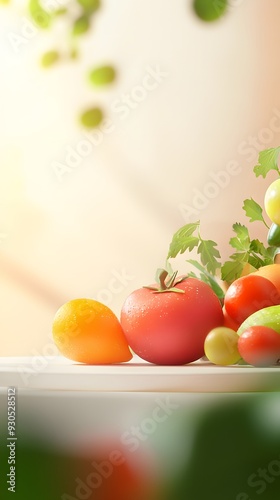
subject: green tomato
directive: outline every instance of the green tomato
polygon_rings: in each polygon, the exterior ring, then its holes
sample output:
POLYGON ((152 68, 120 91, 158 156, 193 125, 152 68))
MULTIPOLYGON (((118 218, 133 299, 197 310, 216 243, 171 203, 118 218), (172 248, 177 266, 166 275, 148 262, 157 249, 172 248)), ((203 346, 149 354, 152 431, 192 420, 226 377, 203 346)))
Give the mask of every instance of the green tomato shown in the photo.
POLYGON ((273 223, 280 225, 280 179, 278 179, 272 183, 268 188, 265 194, 264 201, 264 205, 266 213, 273 223))
POLYGON ((237 331, 237 333, 239 336, 243 334, 244 331, 253 326, 264 326, 272 328, 280 334, 280 305, 275 305, 273 306, 266 307, 254 313, 247 318, 240 326, 237 331))
POLYGON ((30 17, 31 15, 32 19, 40 28, 45 29, 49 28, 52 22, 53 17, 52 16, 49 12, 42 7, 41 2, 40 0, 29 0, 28 6, 30 17))
POLYGON ((235 331, 227 327, 221 326, 213 329, 209 332, 205 340, 204 345, 204 351, 209 361, 217 365, 221 365, 225 366, 237 363, 241 357, 238 350, 238 343, 239 337, 235 331))
POLYGON ((73 24, 72 31, 73 36, 80 36, 86 33, 90 30, 90 18, 89 16, 85 14, 76 19, 73 24))
POLYGON ((280 247, 280 226, 274 223, 273 222, 269 230, 267 238, 267 241, 270 246, 273 246, 280 247))
POLYGON ((193 8, 197 16, 202 20, 208 22, 214 21, 218 19, 226 12, 228 5, 228 0, 193 0, 193 8))
POLYGON ((51 50, 53 51, 49 51, 43 54, 41 58, 41 65, 45 68, 47 68, 53 65, 59 60, 60 56, 60 54, 55 50, 51 50))
POLYGON ((103 118, 103 113, 101 109, 96 107, 87 110, 83 112, 80 118, 81 124, 85 127, 89 129, 97 127, 102 122, 103 118))
POLYGON ((111 83, 115 80, 116 74, 116 73, 115 69, 111 66, 107 65, 108 66, 101 66, 94 69, 90 71, 89 75, 89 79, 92 84, 96 86, 101 86, 106 85, 111 83))
POLYGON ((82 7, 85 11, 94 12, 100 8, 100 0, 77 0, 78 2, 82 7))

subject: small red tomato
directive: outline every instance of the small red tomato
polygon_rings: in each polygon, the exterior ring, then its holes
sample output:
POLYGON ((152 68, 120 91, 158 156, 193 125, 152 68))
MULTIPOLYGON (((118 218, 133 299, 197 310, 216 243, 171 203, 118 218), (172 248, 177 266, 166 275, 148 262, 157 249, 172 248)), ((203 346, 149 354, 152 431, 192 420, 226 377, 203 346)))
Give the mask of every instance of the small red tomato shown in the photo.
POLYGON ((250 327, 244 331, 238 340, 238 349, 241 356, 247 363, 256 366, 269 366, 275 364, 280 358, 280 334, 270 327, 260 325, 256 325, 250 327))
POLYGON ((134 291, 127 298, 122 308, 120 321, 128 343, 132 350, 143 359, 154 364, 165 365, 183 365, 194 361, 204 356, 204 342, 208 332, 214 328, 223 324, 223 317, 222 308, 219 300, 209 285, 196 278, 189 277, 175 284, 177 291, 168 290, 163 292, 144 287, 134 291))
POLYGON ((249 274, 236 280, 231 284, 226 292, 224 300, 224 305, 227 313, 234 321, 240 325, 248 316, 261 309, 274 305, 280 304, 280 295, 274 284, 266 278, 253 274, 249 274))

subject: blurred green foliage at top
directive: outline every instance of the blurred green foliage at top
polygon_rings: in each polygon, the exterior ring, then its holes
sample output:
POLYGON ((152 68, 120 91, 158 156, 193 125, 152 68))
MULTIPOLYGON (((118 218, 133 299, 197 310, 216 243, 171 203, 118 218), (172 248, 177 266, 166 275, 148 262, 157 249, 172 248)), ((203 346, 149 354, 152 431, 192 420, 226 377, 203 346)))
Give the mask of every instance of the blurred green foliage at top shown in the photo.
MULTIPOLYGON (((102 8, 102 4, 101 0, 71 0, 65 5, 59 0, 52 0, 48 2, 41 0, 26 0, 27 9, 33 23, 39 28, 43 30, 49 30, 50 44, 49 50, 41 56, 40 63, 42 68, 47 69, 57 65, 58 63, 62 64, 65 60, 74 62, 78 59, 80 54, 79 46, 79 39, 87 34, 92 36, 93 26, 93 19, 102 8), (60 48, 54 46, 56 40, 52 36, 52 28, 55 24, 58 18, 64 17, 65 23, 68 33, 69 45, 69 49, 67 54, 61 52, 60 48)), ((188 0, 192 8, 193 13, 202 21, 210 22, 215 21, 224 15, 228 7, 228 0, 188 0)), ((89 73, 88 83, 95 89, 111 85, 115 82, 117 73, 113 65, 107 63, 92 68, 89 73)), ((84 127, 89 128, 95 128, 99 125, 105 116, 104 111, 95 103, 89 103, 88 108, 82 111, 79 120, 80 124, 84 127)), ((0 0, 0 4, 4 5, 13 1, 11 0, 0 0)))

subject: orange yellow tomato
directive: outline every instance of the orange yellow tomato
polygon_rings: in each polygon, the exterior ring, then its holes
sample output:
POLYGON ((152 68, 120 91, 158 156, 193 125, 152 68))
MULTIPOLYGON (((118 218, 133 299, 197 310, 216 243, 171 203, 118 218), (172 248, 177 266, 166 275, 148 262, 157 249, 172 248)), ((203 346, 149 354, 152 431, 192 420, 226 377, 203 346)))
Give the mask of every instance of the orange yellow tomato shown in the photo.
POLYGON ((52 330, 54 342, 62 355, 72 360, 88 364, 108 364, 124 362, 128 361, 132 358, 132 354, 127 343, 120 323, 118 319, 111 309, 105 305, 93 299, 80 298, 71 300, 60 307, 56 313, 53 321, 52 330))
POLYGON ((259 275, 264 277, 270 280, 276 287, 279 293, 280 293, 280 264, 272 264, 264 266, 260 268, 255 272, 253 274, 259 275))

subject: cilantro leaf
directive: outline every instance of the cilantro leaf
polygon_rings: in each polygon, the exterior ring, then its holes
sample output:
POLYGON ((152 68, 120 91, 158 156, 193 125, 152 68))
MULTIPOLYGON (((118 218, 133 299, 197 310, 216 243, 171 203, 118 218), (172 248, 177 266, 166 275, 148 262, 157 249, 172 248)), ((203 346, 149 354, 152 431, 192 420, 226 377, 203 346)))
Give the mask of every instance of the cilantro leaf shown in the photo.
POLYGON ((189 251, 192 251, 194 247, 196 247, 197 246, 199 242, 199 238, 194 236, 192 236, 188 238, 188 247, 187 247, 189 251))
POLYGON ((250 240, 249 233, 247 227, 239 223, 236 223, 232 226, 235 233, 236 233, 236 237, 231 238, 229 242, 232 247, 240 251, 246 251, 249 249, 250 245, 250 240))
MULTIPOLYGON (((186 224, 175 233, 169 247, 167 262, 170 257, 175 257, 180 253, 187 251, 192 251, 196 246, 196 252, 200 258, 200 262, 189 260, 199 271, 199 279, 209 284, 221 299, 223 291, 216 278, 217 274, 222 281, 230 283, 241 276, 243 272, 252 272, 260 267, 274 263, 275 255, 280 252, 279 248, 275 246, 265 246, 259 239, 251 239, 248 229, 245 225, 236 222, 232 227, 235 234, 230 238, 229 242, 234 252, 225 263, 221 263, 221 257, 217 247, 217 243, 212 240, 203 240, 200 234, 200 221, 186 224)), ((259 153, 258 163, 254 168, 255 177, 262 176, 264 179, 270 170, 275 170, 280 177, 280 169, 278 166, 278 161, 280 154, 280 146, 264 150, 259 153)), ((258 221, 263 222, 268 230, 269 228, 264 218, 263 209, 252 197, 244 200, 243 205, 243 209, 250 222, 258 221)), ((196 276, 195 273, 189 273, 188 276, 196 276)))
POLYGON ((187 250, 190 251, 197 247, 197 253, 200 254, 200 259, 203 266, 205 266, 208 272, 214 275, 221 265, 218 259, 220 259, 220 254, 217 248, 217 243, 211 240, 203 240, 199 232, 200 221, 187 224, 178 230, 173 237, 169 249, 167 259, 176 257, 179 253, 183 253, 187 250), (194 234, 197 229, 197 235, 194 234))
POLYGON ((264 266, 265 264, 261 257, 258 255, 251 254, 250 256, 249 254, 248 260, 249 264, 255 268, 255 269, 259 269, 259 268, 264 266))
POLYGON ((265 178, 269 171, 272 170, 276 170, 280 176, 280 172, 278 166, 278 159, 280 151, 280 147, 276 147, 278 148, 271 148, 264 150, 259 153, 258 163, 254 168, 253 170, 257 177, 261 175, 264 179, 265 178))
POLYGON ((220 258, 220 254, 217 248, 216 249, 217 245, 214 241, 210 240, 200 240, 200 242, 197 251, 201 256, 201 260, 202 264, 206 267, 207 271, 212 274, 215 275, 216 271, 221 267, 221 264, 216 259, 220 258))
POLYGON ((250 247, 251 250, 259 254, 264 255, 266 254, 266 249, 264 245, 261 241, 257 239, 253 239, 251 242, 250 247))
POLYGON ((252 259, 249 259, 249 261, 254 267, 258 268, 265 265, 273 264, 274 260, 275 250, 275 248, 271 247, 266 248, 263 243, 259 240, 255 239, 251 241, 250 247, 250 251, 252 259), (251 260, 255 258, 256 260, 257 265, 252 263, 251 260))
MULTIPOLYGON (((273 263, 275 254, 275 248, 271 247, 266 248, 264 244, 260 240, 256 239, 251 240, 247 227, 239 223, 235 223, 232 228, 236 234, 236 236, 230 239, 229 243, 237 251, 229 257, 230 260, 224 263, 221 269, 222 280, 230 282, 240 277, 244 267, 247 262, 255 269, 257 269, 262 266, 273 263)), ((244 205, 246 201, 250 203, 253 201, 253 206, 258 206, 252 199, 250 200, 245 200, 244 205)))
POLYGON ((246 214, 246 216, 250 218, 250 222, 258 221, 262 221, 266 226, 268 229, 268 226, 265 221, 263 215, 263 210, 261 206, 260 206, 253 198, 244 200, 244 202, 243 207, 242 207, 246 214))
POLYGON ((248 231, 246 227, 239 224, 234 224, 235 230, 239 231, 239 237, 232 238, 230 241, 233 247, 240 251, 238 251, 230 256, 230 260, 224 263, 221 269, 221 279, 230 283, 241 276, 243 270, 246 263, 248 262, 253 269, 257 269, 263 266, 274 263, 275 252, 278 250, 274 247, 266 247, 260 240, 256 239, 250 240, 248 231), (242 242, 242 237, 243 239, 243 245, 242 242))
POLYGON ((196 246, 198 245, 199 241, 198 237, 193 236, 193 234, 199 227, 200 221, 193 223, 186 224, 175 233, 170 244, 169 251, 166 259, 170 258, 174 258, 180 253, 184 253, 187 249, 190 251, 196 246))
POLYGON ((230 259, 232 259, 224 263, 221 269, 221 274, 222 280, 226 282, 231 283, 236 279, 240 277, 242 272, 245 265, 248 261, 248 257, 249 257, 247 252, 241 252, 233 254, 230 258, 230 259))

